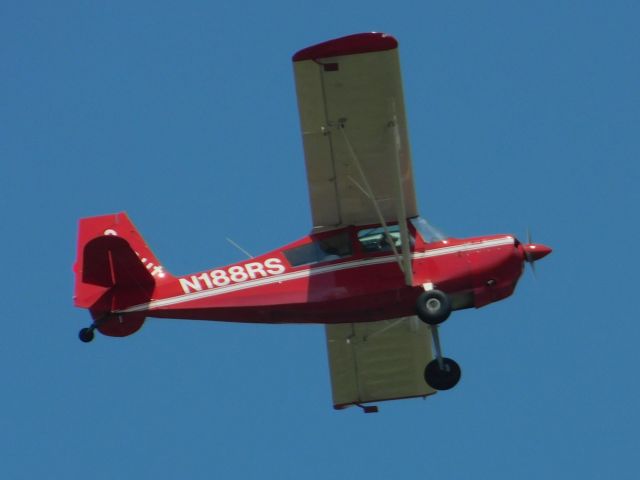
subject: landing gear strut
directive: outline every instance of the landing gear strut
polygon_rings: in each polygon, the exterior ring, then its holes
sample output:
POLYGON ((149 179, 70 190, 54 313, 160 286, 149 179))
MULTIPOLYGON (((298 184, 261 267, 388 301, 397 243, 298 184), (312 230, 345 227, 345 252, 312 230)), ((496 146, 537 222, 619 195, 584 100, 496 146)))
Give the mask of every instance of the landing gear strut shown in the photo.
POLYGON ((438 326, 448 318, 451 312, 451 302, 447 294, 439 290, 427 290, 420 295, 417 301, 416 310, 418 317, 423 321, 429 325, 431 331, 435 356, 435 359, 428 363, 424 372, 424 377, 427 384, 434 389, 439 391, 452 389, 459 381, 461 376, 461 370, 458 364, 454 360, 442 356, 442 352, 438 330, 438 326))

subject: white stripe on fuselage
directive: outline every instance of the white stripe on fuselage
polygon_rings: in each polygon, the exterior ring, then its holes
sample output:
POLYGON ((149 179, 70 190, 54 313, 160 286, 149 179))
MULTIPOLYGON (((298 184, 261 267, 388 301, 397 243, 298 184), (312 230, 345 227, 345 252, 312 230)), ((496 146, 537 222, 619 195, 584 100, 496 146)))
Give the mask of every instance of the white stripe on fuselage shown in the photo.
MULTIPOLYGON (((153 300, 147 303, 134 306, 121 310, 116 311, 113 313, 129 313, 150 310, 220 295, 231 292, 273 284, 348 269, 352 269, 374 265, 396 262, 396 258, 392 255, 328 265, 323 267, 316 267, 294 272, 278 274, 264 278, 244 282, 202 291, 194 292, 158 300, 153 300)), ((481 249, 513 244, 514 238, 509 236, 501 238, 466 244, 444 247, 412 254, 412 259, 422 259, 481 249)))

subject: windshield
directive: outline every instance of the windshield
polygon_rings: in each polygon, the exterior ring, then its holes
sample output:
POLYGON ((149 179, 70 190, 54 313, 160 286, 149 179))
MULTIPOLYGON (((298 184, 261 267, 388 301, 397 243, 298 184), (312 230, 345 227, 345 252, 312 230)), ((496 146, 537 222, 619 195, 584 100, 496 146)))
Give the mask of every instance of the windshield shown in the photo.
POLYGON ((424 218, 420 217, 416 217, 411 219, 412 224, 416 230, 422 237, 424 241, 429 242, 433 242, 445 240, 447 236, 443 234, 440 230, 428 223, 424 218))

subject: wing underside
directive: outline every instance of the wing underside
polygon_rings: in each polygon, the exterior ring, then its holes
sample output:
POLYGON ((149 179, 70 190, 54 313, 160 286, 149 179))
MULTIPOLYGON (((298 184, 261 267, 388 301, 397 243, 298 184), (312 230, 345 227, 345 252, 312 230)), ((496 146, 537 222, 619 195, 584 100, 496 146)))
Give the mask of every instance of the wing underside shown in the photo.
POLYGON ((351 35, 299 51, 293 58, 299 109, 314 229, 338 228, 342 226, 368 224, 397 221, 401 215, 408 219, 418 214, 416 205, 397 45, 393 37, 377 33, 351 35))
POLYGON ((424 397, 436 392, 425 383, 424 376, 425 365, 434 358, 431 349, 431 335, 427 326, 416 317, 406 317, 396 319, 372 322, 325 325, 334 407, 339 409, 355 404, 414 397, 424 397))

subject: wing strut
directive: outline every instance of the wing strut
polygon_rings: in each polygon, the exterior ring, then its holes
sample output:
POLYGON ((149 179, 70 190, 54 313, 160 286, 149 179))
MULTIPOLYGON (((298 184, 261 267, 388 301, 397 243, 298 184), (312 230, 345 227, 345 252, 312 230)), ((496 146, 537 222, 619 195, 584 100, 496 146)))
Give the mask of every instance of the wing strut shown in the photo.
POLYGON ((394 119, 389 125, 393 127, 395 136, 395 162, 398 173, 398 182, 396 188, 396 204, 398 207, 398 220, 400 232, 402 249, 401 256, 396 247, 395 242, 391 236, 388 226, 381 211, 377 201, 345 130, 344 119, 339 123, 338 128, 342 135, 350 155, 360 174, 362 185, 350 176, 349 179, 365 196, 371 200, 379 221, 383 228, 387 242, 391 247, 399 267, 404 274, 406 284, 412 287, 413 283, 411 261, 411 245, 406 222, 406 217, 404 201, 402 197, 402 187, 400 175, 400 166, 398 153, 399 143, 399 136, 397 130, 397 125, 394 119))
POLYGON ((404 265, 401 259, 395 244, 395 242, 391 236, 386 222, 379 207, 373 192, 350 141, 345 131, 344 123, 341 122, 339 126, 340 133, 341 132, 353 161, 356 166, 361 177, 362 185, 358 184, 352 177, 349 177, 356 187, 357 187, 362 191, 365 196, 371 200, 379 221, 383 227, 386 239, 391 248, 401 270, 404 270, 404 265))
POLYGON ((410 237, 408 231, 406 209, 404 199, 399 152, 401 146, 401 142, 398 127, 397 117, 395 114, 395 104, 392 102, 392 110, 394 111, 393 118, 389 125, 394 137, 394 156, 396 172, 396 198, 397 216, 399 221, 399 225, 401 240, 401 245, 406 246, 403 250, 403 272, 405 276, 405 281, 408 286, 413 286, 411 259, 411 250, 410 237))

